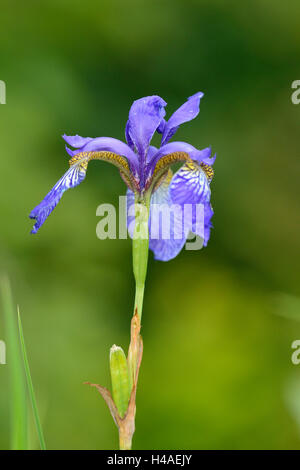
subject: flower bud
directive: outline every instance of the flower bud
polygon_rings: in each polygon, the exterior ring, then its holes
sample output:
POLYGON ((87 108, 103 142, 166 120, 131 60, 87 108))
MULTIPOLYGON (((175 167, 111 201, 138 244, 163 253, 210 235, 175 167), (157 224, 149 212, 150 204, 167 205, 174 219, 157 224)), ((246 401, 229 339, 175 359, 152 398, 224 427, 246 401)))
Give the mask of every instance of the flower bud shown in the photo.
POLYGON ((125 415, 127 410, 130 397, 131 389, 130 385, 128 369, 127 360, 124 352, 122 348, 118 346, 113 345, 110 350, 110 366, 112 386, 112 393, 114 401, 119 413, 119 414, 122 419, 125 415))

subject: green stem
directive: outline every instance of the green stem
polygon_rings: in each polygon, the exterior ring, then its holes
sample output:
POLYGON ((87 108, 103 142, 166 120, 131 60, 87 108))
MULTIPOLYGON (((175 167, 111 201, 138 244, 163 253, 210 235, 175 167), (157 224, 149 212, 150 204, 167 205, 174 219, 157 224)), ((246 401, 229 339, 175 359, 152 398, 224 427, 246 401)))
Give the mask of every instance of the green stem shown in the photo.
POLYGON ((137 311, 140 318, 141 320, 143 303, 144 294, 145 284, 140 285, 136 284, 135 301, 134 308, 134 312, 137 311))
POLYGON ((136 200, 134 238, 133 236, 133 270, 135 279, 136 289, 135 295, 134 314, 137 310, 140 320, 142 316, 142 311, 146 276, 147 272, 149 241, 149 233, 148 224, 149 214, 150 198, 146 197, 138 202, 137 200, 136 200))
MULTIPOLYGON (((134 308, 131 331, 131 340, 127 357, 128 364, 129 378, 131 386, 131 392, 135 394, 137 389, 133 392, 133 387, 136 387, 136 376, 139 359, 141 339, 139 333, 142 314, 143 302, 148 260, 149 240, 149 230, 148 225, 150 201, 150 195, 144 197, 136 196, 135 205, 135 224, 133 238, 133 269, 135 280, 135 297, 134 308), (136 323, 136 318, 138 318, 138 323, 136 323)), ((131 450, 132 438, 135 427, 135 403, 130 415, 128 409, 123 422, 119 427, 119 442, 120 450, 131 450)))
MULTIPOLYGON (((137 314, 141 322, 143 303, 144 293, 148 259, 149 241, 148 219, 149 209, 149 203, 147 199, 145 199, 138 203, 136 200, 135 213, 135 224, 133 240, 133 269, 135 280, 135 298, 133 315, 137 314)), ((137 362, 138 348, 136 343, 132 344, 133 337, 131 340, 131 345, 129 349, 128 360, 128 365, 131 384, 133 384, 135 380, 137 362)))

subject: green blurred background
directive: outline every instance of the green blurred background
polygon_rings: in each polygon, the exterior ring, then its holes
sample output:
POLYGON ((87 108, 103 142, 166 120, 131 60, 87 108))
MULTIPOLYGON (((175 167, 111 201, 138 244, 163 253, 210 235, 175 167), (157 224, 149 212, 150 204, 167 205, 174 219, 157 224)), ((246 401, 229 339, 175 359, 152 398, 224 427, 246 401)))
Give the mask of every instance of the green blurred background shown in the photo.
MULTIPOLYGON (((291 83, 299 78, 300 24, 299 1, 260 0, 252 1, 102 0, 25 2, 9 0, 1 3, 0 53, 1 61, 0 79, 7 83, 7 104, 0 106, 0 127, 2 171, 0 197, 1 223, 0 270, 10 276, 16 302, 20 305, 32 372, 48 449, 109 449, 117 447, 117 432, 100 394, 81 384, 87 379, 110 387, 108 360, 109 347, 115 342, 127 349, 134 288, 131 264, 131 241, 96 239, 96 207, 103 202, 116 204, 125 187, 114 167, 101 162, 91 163, 85 183, 67 194, 37 236, 31 236, 28 214, 66 170, 68 160, 61 133, 123 138, 129 107, 135 98, 158 93, 168 102, 168 115, 199 89, 205 93, 198 118, 180 129, 175 139, 187 141, 200 149, 210 145, 217 154, 211 199, 215 210, 214 229, 207 249, 199 251, 183 251, 175 260, 165 263, 150 260, 143 318, 144 355, 137 399, 135 449, 300 448, 300 367, 291 363, 291 342, 300 338, 299 141, 300 105, 291 104, 291 83)), ((0 365, 0 448, 9 447, 9 356, 6 365, 0 365)), ((0 339, 5 340, 4 321, 0 310, 0 339)), ((32 424, 32 447, 38 447, 32 424)))

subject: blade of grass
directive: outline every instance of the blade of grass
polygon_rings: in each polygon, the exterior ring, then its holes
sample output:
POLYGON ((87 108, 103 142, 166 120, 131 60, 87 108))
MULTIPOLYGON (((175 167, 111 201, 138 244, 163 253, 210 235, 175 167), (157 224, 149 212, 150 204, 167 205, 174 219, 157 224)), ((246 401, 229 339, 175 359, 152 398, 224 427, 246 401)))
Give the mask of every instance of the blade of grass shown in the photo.
POLYGON ((21 355, 15 311, 15 307, 13 301, 10 284, 7 277, 2 277, 0 284, 2 303, 5 322, 7 349, 7 362, 10 373, 10 414, 11 418, 10 445, 11 449, 16 450, 27 450, 28 446, 27 427, 27 414, 26 391, 26 386, 22 360, 21 355))
POLYGON ((19 332, 21 347, 23 358, 25 371, 29 393, 30 398, 32 406, 35 423, 40 445, 42 450, 46 450, 46 447, 42 428, 40 420, 37 406, 35 396, 30 370, 26 349, 24 338, 23 330, 21 320, 20 312, 18 306, 18 320, 19 332))

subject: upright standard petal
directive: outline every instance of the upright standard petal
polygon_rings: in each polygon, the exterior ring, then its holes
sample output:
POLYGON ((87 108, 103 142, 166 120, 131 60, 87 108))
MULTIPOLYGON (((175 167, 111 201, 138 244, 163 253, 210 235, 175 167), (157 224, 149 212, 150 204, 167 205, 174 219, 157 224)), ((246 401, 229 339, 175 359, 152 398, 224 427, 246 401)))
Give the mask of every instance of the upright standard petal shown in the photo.
POLYGON ((193 119, 199 114, 200 99, 205 95, 201 92, 199 92, 188 98, 186 102, 172 114, 168 121, 164 121, 158 130, 162 133, 162 141, 161 145, 166 144, 173 136, 177 130, 180 125, 193 119))
POLYGON ((129 112, 129 116, 126 128, 126 136, 128 145, 135 147, 139 156, 143 160, 145 159, 149 145, 154 133, 160 124, 165 115, 165 110, 166 102, 158 96, 153 96, 145 97, 138 100, 134 101, 129 112))
POLYGON ((125 135, 126 141, 128 145, 133 151, 135 150, 135 146, 133 141, 130 136, 129 129, 130 125, 128 120, 125 127, 125 135))

